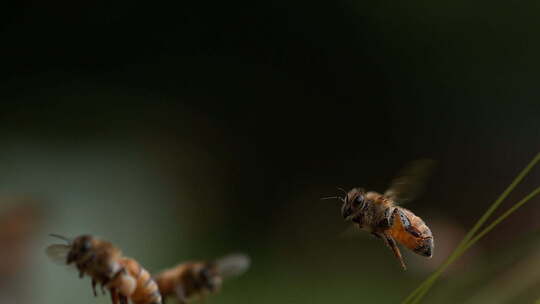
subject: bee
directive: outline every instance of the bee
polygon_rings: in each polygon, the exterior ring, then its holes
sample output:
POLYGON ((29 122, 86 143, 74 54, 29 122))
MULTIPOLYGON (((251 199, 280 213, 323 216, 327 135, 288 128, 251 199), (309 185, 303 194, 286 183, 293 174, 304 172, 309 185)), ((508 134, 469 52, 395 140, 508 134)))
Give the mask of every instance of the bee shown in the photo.
POLYGON ((39 207, 38 202, 30 198, 20 197, 6 198, 2 197, 0 200, 0 205, 6 202, 15 204, 7 209, 1 208, 0 215, 0 303, 31 303, 31 293, 29 290, 28 280, 31 274, 33 259, 32 253, 35 241, 35 237, 41 226, 44 217, 43 210, 39 207))
POLYGON ((23 270, 28 266, 30 258, 29 253, 31 252, 30 248, 33 242, 33 238, 39 227, 43 217, 42 210, 34 203, 21 200, 21 204, 10 208, 0 214, 0 242, 2 249, 0 252, 0 288, 3 282, 8 282, 19 276, 23 270))
POLYGON ((324 199, 338 198, 342 203, 341 214, 346 221, 351 221, 360 229, 368 232, 378 238, 382 239, 391 250, 400 263, 402 268, 407 269, 396 242, 418 254, 429 258, 432 257, 434 245, 432 232, 422 219, 409 210, 397 205, 411 200, 421 191, 429 172, 435 163, 431 160, 418 160, 405 167, 392 182, 390 188, 383 194, 372 191, 367 192, 361 188, 354 188, 348 192, 340 188, 344 196, 329 197, 324 199))
POLYGON ((79 277, 82 278, 87 274, 92 280, 92 287, 94 296, 97 296, 96 289, 96 285, 100 285, 103 293, 105 288, 109 290, 113 304, 128 304, 128 299, 135 304, 161 304, 162 300, 156 283, 147 270, 142 267, 138 262, 131 258, 123 256, 121 250, 116 247, 111 243, 90 235, 81 235, 71 240, 65 237, 57 235, 51 235, 67 242, 67 244, 54 244, 47 247, 46 251, 48 256, 54 261, 64 263, 68 265, 74 265, 79 272, 79 277))
POLYGON ((237 276, 243 273, 249 268, 250 260, 248 256, 241 254, 231 254, 213 261, 191 261, 180 264, 170 269, 165 270, 155 275, 155 279, 159 287, 159 291, 165 299, 168 296, 175 296, 180 303, 184 304, 195 298, 204 299, 208 294, 218 292, 221 288, 223 279, 234 276, 237 276))

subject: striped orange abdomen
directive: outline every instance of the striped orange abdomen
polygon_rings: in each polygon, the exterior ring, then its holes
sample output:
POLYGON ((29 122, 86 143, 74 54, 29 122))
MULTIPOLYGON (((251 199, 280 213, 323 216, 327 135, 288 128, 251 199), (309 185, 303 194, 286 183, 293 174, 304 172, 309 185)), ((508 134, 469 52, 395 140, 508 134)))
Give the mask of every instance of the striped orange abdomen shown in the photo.
POLYGON ((414 230, 420 235, 416 236, 406 230, 400 218, 396 216, 393 224, 388 230, 392 238, 404 246, 416 253, 424 256, 431 257, 433 250, 433 239, 432 232, 422 219, 406 209, 398 207, 405 214, 414 230))
POLYGON ((143 268, 140 264, 133 259, 129 258, 122 258, 120 262, 129 275, 135 279, 136 283, 136 287, 132 294, 129 297, 134 304, 162 304, 162 298, 157 285, 147 270, 143 268))

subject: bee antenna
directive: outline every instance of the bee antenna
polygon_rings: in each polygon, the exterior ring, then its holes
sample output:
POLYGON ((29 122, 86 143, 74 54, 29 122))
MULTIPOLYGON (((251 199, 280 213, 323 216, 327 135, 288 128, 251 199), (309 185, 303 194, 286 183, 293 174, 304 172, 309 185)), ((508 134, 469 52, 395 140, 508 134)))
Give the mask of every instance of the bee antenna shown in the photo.
POLYGON ((330 197, 325 197, 319 198, 322 200, 336 199, 340 199, 339 198, 338 196, 328 196, 330 197))
POLYGON ((329 197, 322 197, 321 200, 337 199, 341 201, 345 200, 342 197, 338 196, 331 196, 329 197))
POLYGON ((49 236, 53 237, 58 238, 67 242, 68 243, 72 242, 71 241, 71 240, 64 236, 56 234, 49 234, 49 236))

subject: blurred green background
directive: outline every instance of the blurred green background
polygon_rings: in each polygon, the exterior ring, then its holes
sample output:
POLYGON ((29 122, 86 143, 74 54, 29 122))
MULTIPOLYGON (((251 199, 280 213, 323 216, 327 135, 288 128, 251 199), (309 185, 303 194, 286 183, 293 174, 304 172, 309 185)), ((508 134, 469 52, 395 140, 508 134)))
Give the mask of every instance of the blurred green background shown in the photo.
MULTIPOLYGON (((51 232, 73 236, 88 232, 110 240, 153 272, 190 259, 210 259, 232 252, 245 252, 253 258, 252 268, 243 276, 225 283, 222 293, 209 297, 207 303, 398 303, 446 257, 466 231, 540 148, 539 3, 530 1, 363 2, 359 1, 181 2, 171 4, 125 1, 76 2, 56 0, 44 2, 26 1, 6 3, 1 11, 0 154, 0 224, 4 265, 0 265, 0 303, 109 303, 109 297, 92 297, 89 279, 78 280, 76 272, 49 262, 43 248, 56 241, 46 236, 51 232), (426 157, 438 160, 438 168, 421 198, 407 205, 432 228, 436 245, 433 260, 406 253, 409 270, 404 273, 383 243, 367 235, 342 233, 349 227, 341 218, 339 204, 318 198, 335 194, 337 185, 348 189, 356 185, 383 192, 396 172, 408 161, 426 157)), ((425 303, 530 303, 539 297, 540 278, 537 272, 540 201, 536 200, 505 222, 453 267, 428 296, 425 303)), ((509 199, 514 202, 540 183, 540 169, 535 170, 509 199)))

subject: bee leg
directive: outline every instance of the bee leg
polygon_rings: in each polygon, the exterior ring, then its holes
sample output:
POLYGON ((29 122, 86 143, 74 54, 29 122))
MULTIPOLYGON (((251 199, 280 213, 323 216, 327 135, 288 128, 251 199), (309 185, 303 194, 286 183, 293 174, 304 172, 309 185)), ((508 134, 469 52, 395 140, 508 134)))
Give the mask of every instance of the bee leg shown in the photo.
POLYGON ((88 259, 79 264, 77 264, 77 267, 79 271, 79 278, 83 278, 84 276, 84 270, 89 267, 88 266, 95 258, 96 257, 92 254, 88 259))
POLYGON ((410 221, 403 211, 398 209, 399 208, 395 208, 392 214, 393 218, 396 214, 398 215, 403 226, 406 231, 415 237, 421 237, 421 235, 420 231, 413 226, 412 226, 410 221))
POLYGON ((100 282, 100 286, 101 290, 103 296, 104 295, 106 294, 106 290, 105 289, 107 285, 110 281, 111 280, 107 278, 103 278, 100 282))
MULTIPOLYGON (((110 281, 112 281, 108 278, 102 278, 99 283, 101 290, 101 294, 104 295, 106 294, 105 288, 110 281)), ((112 289, 111 292, 112 294, 112 289)))
POLYGON ((187 298, 186 300, 185 292, 182 286, 181 285, 177 285, 175 288, 175 292, 179 303, 182 304, 188 303, 187 302, 187 298))
POLYGON ((97 283, 95 279, 92 278, 91 284, 92 282, 92 288, 94 296, 97 297, 96 286, 97 283))
POLYGON ((121 295, 119 298, 120 300, 120 304, 128 304, 128 300, 126 296, 121 295))
POLYGON ((403 258, 399 249, 394 239, 390 236, 386 234, 383 234, 382 237, 385 241, 386 245, 392 250, 395 256, 399 261, 404 271, 405 269, 406 271, 406 266, 403 260, 403 258))
POLYGON ((118 292, 115 288, 111 288, 110 291, 111 296, 112 304, 119 304, 119 296, 118 292))
POLYGON ((84 276, 84 271, 86 264, 77 264, 77 266, 76 266, 79 273, 79 278, 83 278, 84 276))

